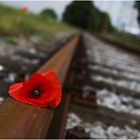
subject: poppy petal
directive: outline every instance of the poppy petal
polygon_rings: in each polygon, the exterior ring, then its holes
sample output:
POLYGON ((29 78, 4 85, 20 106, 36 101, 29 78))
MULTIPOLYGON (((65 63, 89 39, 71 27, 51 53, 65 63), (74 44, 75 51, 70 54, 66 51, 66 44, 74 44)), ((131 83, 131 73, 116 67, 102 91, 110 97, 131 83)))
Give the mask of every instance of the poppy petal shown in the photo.
POLYGON ((32 75, 27 81, 19 83, 16 83, 10 86, 9 91, 10 96, 17 100, 18 101, 29 104, 39 107, 47 107, 49 106, 53 108, 56 108, 59 103, 61 102, 61 95, 62 93, 60 81, 58 79, 54 71, 52 69, 51 71, 44 73, 37 73, 32 75), (38 96, 34 95, 34 90, 38 90, 40 93, 38 96))
POLYGON ((12 96, 17 94, 17 90, 18 92, 23 86, 23 82, 19 82, 21 83, 16 83, 10 86, 9 90, 9 94, 12 96))
POLYGON ((51 68, 48 72, 42 74, 43 76, 52 82, 54 86, 57 85, 55 86, 61 85, 60 82, 60 80, 58 79, 56 74, 55 73, 51 68))
POLYGON ((51 102, 50 102, 49 106, 52 108, 56 108, 60 103, 62 99, 62 96, 60 94, 51 102))

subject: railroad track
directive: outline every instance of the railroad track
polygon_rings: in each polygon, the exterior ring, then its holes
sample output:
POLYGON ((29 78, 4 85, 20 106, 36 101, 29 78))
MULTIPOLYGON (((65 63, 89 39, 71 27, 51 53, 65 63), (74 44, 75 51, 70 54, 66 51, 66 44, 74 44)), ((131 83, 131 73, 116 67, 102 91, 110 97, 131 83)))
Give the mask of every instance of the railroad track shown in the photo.
POLYGON ((74 118, 68 116, 67 124, 67 128, 71 127, 75 125, 81 125, 85 127, 91 138, 138 138, 140 130, 139 126, 140 122, 139 120, 140 106, 140 90, 139 73, 140 67, 139 63, 140 57, 136 54, 127 50, 105 43, 87 34, 83 35, 82 43, 78 46, 80 51, 76 54, 75 63, 73 69, 75 76, 71 85, 68 85, 69 89, 73 94, 70 112, 77 114, 82 121, 81 123, 74 121, 73 122, 74 118), (85 126, 90 123, 93 126, 85 126), (123 133, 122 135, 121 130, 123 133))
POLYGON ((119 138, 126 136, 126 138, 138 138, 140 130, 140 123, 139 119, 140 111, 140 90, 139 85, 140 81, 139 77, 140 71, 139 61, 140 57, 136 54, 128 52, 119 48, 102 42, 88 34, 83 34, 82 36, 76 35, 71 38, 66 45, 56 52, 37 72, 44 72, 51 68, 53 68, 60 80, 63 86, 63 100, 59 107, 55 110, 43 108, 37 108, 30 105, 19 103, 9 97, 1 106, 0 111, 0 138, 66 138, 89 138, 115 138, 115 136, 119 138), (70 117, 70 113, 74 113, 82 118, 82 122, 75 122, 73 123, 70 117), (86 130, 86 132, 80 128, 68 129, 78 125, 83 126, 86 130), (93 124, 88 127, 84 124, 87 123, 93 124), (118 131, 115 134, 114 130, 118 131), (89 136, 86 134, 89 133, 89 136))

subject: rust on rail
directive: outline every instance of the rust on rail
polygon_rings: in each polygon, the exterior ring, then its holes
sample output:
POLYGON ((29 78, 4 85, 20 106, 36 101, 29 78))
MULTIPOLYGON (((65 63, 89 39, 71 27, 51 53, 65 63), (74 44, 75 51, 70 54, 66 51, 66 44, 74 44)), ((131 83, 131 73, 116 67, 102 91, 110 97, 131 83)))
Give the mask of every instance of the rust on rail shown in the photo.
MULTIPOLYGON (((5 100, 0 109, 0 138, 46 138, 47 133, 54 113, 54 110, 50 109, 34 107, 34 106, 18 102, 9 97, 9 98, 5 100)), ((53 68, 56 73, 58 76, 62 84, 63 85, 67 72, 75 50, 79 39, 79 35, 76 35, 61 49, 45 64, 36 72, 44 72, 51 68, 53 68)))

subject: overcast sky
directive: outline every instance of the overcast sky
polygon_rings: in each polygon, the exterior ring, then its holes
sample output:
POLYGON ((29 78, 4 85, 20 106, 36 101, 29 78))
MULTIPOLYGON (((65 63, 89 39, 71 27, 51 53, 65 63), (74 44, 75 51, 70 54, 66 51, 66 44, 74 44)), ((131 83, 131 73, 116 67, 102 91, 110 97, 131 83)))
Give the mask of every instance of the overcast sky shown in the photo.
MULTIPOLYGON (((130 31, 135 33, 139 31, 138 29, 138 25, 136 20, 137 14, 136 10, 133 8, 134 2, 135 1, 114 1, 116 0, 108 1, 101 1, 97 0, 99 1, 94 1, 94 4, 100 9, 104 11, 108 12, 111 17, 111 18, 113 25, 114 25, 121 29, 130 30, 130 31)), ((20 7, 24 6, 28 6, 29 10, 35 13, 39 13, 41 11, 45 8, 51 8, 55 10, 59 18, 60 19, 65 8, 71 1, 72 0, 54 1, 34 1, 27 1, 20 0, 22 1, 1 1, 1 3, 12 6, 20 8, 20 7)))

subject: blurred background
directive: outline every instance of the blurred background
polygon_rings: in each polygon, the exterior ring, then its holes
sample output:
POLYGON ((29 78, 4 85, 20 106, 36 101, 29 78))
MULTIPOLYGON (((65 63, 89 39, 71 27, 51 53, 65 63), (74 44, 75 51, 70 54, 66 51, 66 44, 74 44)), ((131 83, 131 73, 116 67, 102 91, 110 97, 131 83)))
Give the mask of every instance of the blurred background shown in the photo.
MULTIPOLYGON (((80 126, 85 129, 77 128, 73 131, 78 131, 85 134, 85 136, 92 138, 140 138, 140 120, 139 122, 140 110, 140 59, 139 55, 140 49, 140 2, 135 0, 129 1, 122 0, 118 1, 113 0, 107 1, 94 0, 84 1, 73 1, 69 0, 63 1, 20 1, 0 1, 0 104, 8 97, 8 88, 12 83, 25 80, 38 69, 69 40, 74 33, 83 33, 83 42, 78 46, 85 46, 82 48, 87 48, 82 52, 86 57, 86 64, 83 64, 84 60, 78 60, 76 63, 78 67, 82 63, 86 68, 83 70, 91 73, 89 79, 85 79, 82 72, 78 71, 76 79, 83 81, 77 85, 82 89, 82 95, 78 96, 72 96, 79 99, 94 103, 94 105, 86 108, 78 105, 74 105, 74 100, 71 104, 67 119, 66 129, 72 129, 76 126, 80 126), (83 79, 80 79, 83 75, 83 79)), ((72 84, 76 86, 76 82, 72 84)))
MULTIPOLYGON (((129 32, 133 34, 138 34, 139 32, 137 19, 138 15, 138 9, 136 5, 134 0, 130 1, 117 1, 111 0, 113 1, 94 1, 92 2, 94 11, 95 9, 97 10, 96 13, 100 13, 101 14, 102 12, 108 14, 111 24, 121 31, 124 31, 129 32)), ((15 1, 17 2, 10 1, 1 1, 1 5, 2 4, 14 7, 16 8, 27 7, 28 11, 36 14, 40 14, 44 9, 52 9, 55 13, 58 20, 60 21, 64 19, 63 15, 66 11, 66 7, 72 2, 69 0, 65 1, 40 1, 42 2, 36 1, 15 1)))

